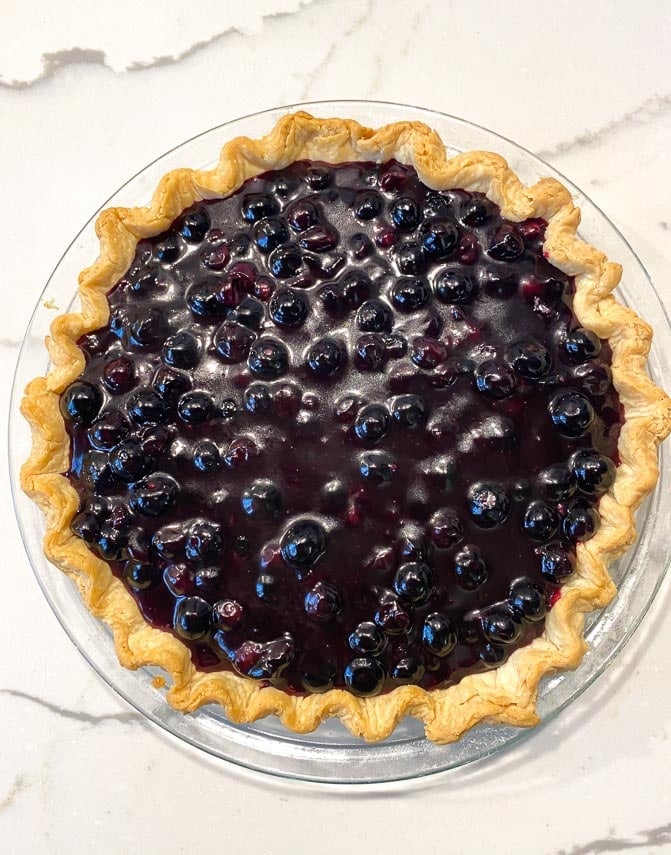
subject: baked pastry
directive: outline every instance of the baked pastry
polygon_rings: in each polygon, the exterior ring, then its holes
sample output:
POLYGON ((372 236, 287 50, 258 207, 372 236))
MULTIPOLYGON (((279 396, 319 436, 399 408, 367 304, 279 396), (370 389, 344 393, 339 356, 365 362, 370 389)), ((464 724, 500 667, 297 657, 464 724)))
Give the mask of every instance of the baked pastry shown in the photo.
POLYGON ((56 317, 48 341, 51 372, 28 385, 22 408, 33 429, 33 451, 22 472, 22 485, 46 515, 45 554, 75 581, 89 609, 111 626, 120 662, 128 668, 157 664, 169 675, 168 702, 187 713, 214 701, 237 723, 276 713, 291 730, 307 733, 331 714, 368 741, 385 738, 406 714, 422 719, 429 739, 447 743, 481 720, 532 726, 539 680, 550 671, 577 666, 585 650, 583 615, 607 604, 616 592, 606 566, 635 540, 632 512, 657 481, 656 447, 671 429, 671 402, 644 373, 652 330, 612 296, 621 269, 575 235, 580 216, 565 188, 551 178, 525 188, 498 155, 476 151, 447 159, 439 136, 419 123, 398 123, 374 131, 342 119, 321 120, 299 112, 285 118, 262 140, 240 138, 227 143, 213 171, 176 170, 162 179, 148 208, 106 210, 97 222, 101 256, 80 277, 81 312, 56 317))

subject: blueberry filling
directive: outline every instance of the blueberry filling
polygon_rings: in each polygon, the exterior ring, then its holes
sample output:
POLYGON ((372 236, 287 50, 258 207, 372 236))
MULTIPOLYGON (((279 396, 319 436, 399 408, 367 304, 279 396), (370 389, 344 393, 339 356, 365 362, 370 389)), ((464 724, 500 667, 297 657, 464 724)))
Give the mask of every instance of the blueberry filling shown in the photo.
POLYGON ((543 220, 509 223, 482 194, 426 189, 412 168, 393 163, 329 165, 301 163, 251 179, 229 199, 196 204, 159 237, 141 241, 128 273, 109 294, 110 324, 80 339, 87 367, 61 397, 61 409, 73 444, 69 478, 81 499, 71 530, 110 563, 152 625, 179 636, 202 671, 228 669, 299 695, 341 687, 365 698, 407 683, 433 689, 502 663, 513 650, 537 637, 560 586, 575 570, 576 544, 592 537, 600 525, 596 504, 614 481, 621 410, 611 379, 609 346, 579 325, 572 311, 573 282, 542 255, 543 220))

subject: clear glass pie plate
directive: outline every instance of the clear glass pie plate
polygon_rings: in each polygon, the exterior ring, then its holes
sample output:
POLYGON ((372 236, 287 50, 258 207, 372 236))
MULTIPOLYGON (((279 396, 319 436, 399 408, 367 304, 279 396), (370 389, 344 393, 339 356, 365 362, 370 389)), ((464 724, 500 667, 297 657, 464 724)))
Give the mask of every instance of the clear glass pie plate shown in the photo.
MULTIPOLYGON (((476 727, 455 744, 437 747, 423 738, 421 724, 407 718, 386 741, 369 745, 353 737, 336 720, 324 724, 310 735, 295 735, 284 729, 274 717, 244 727, 228 722, 219 707, 208 706, 184 717, 165 702, 165 691, 152 686, 154 670, 147 668, 134 672, 123 669, 117 661, 110 631, 88 613, 69 579, 45 559, 41 546, 45 523, 36 506, 19 490, 19 469, 29 450, 29 429, 18 410, 26 382, 48 370, 48 359, 43 342, 56 307, 62 312, 76 302, 77 273, 98 255, 93 216, 64 253, 40 298, 23 341, 13 386, 10 420, 10 464, 14 502, 27 553, 43 592, 72 642, 102 678, 143 715, 188 744, 230 762, 275 775, 332 783, 369 783, 414 778, 481 760, 527 736, 533 737, 533 731, 488 725, 476 727)), ((407 106, 365 101, 342 101, 292 105, 238 119, 207 131, 163 155, 127 182, 103 207, 146 205, 161 175, 177 167, 207 168, 214 164, 223 143, 237 135, 260 136, 269 130, 279 117, 299 107, 321 117, 345 115, 373 127, 397 120, 420 120, 435 128, 452 152, 483 148, 500 153, 527 184, 543 176, 555 176, 569 187, 583 213, 580 235, 623 265, 625 273, 618 297, 655 325, 656 336, 648 367, 657 383, 671 376, 671 330, 666 313, 642 264, 617 229, 581 191, 545 163, 510 141, 455 117, 407 106)), ((666 572, 671 513, 671 470, 668 465, 669 449, 661 449, 661 481, 638 514, 639 538, 633 549, 611 568, 620 593, 608 608, 589 617, 587 631, 590 650, 578 670, 549 678, 541 686, 538 708, 545 723, 581 695, 615 658, 644 616, 666 572)))

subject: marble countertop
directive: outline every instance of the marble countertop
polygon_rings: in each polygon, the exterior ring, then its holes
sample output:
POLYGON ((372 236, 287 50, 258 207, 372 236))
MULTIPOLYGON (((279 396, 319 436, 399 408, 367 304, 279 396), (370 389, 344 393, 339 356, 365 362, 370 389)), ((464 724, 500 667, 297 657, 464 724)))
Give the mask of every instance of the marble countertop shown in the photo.
MULTIPOLYGON (((634 4, 554 2, 510 3, 377 0, 206 0, 193 4, 120 0, 106 6, 71 0, 66 13, 48 0, 27 0, 4 13, 0 63, 0 151, 5 257, 0 362, 5 388, 1 406, 8 413, 9 385, 21 338, 38 295, 65 247, 90 215, 124 180, 166 150, 210 126, 278 104, 330 98, 367 98, 409 103, 451 113, 490 128, 539 154, 585 190, 630 240, 671 309, 669 210, 671 130, 671 7, 655 0, 634 4)), ((671 850, 670 605, 668 579, 640 630, 614 665, 570 708, 521 744, 487 761, 411 784, 353 790, 278 781, 217 762, 171 739, 145 721, 103 684, 72 646, 49 609, 33 577, 14 522, 7 478, 2 478, 5 596, 0 623, 0 849, 7 853, 124 853, 246 851, 263 853, 400 851, 509 852, 548 855, 671 850)))

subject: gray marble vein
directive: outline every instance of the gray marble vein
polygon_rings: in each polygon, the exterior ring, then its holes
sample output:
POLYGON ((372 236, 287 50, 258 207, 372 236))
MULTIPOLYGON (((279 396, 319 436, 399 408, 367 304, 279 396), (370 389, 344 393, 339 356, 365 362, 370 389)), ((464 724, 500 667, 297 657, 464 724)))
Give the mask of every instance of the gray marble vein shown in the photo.
POLYGON ((15 778, 13 783, 9 791, 5 797, 0 800, 0 813, 11 807, 19 794, 29 786, 29 784, 23 776, 19 774, 15 778))
POLYGON ((555 855, 598 855, 598 853, 621 852, 626 850, 641 849, 648 851, 654 848, 671 844, 671 822, 664 825, 641 831, 633 837, 628 838, 611 836, 594 840, 585 844, 577 845, 569 849, 559 850, 555 855))
POLYGON ((301 93, 300 100, 309 100, 309 94, 310 88, 328 66, 336 54, 341 48, 341 44, 354 34, 370 15, 373 7, 373 0, 366 0, 363 10, 352 22, 344 32, 338 38, 333 40, 328 50, 322 59, 314 69, 308 73, 306 80, 301 93))
POLYGON ((562 141, 551 147, 535 151, 536 155, 545 159, 556 158, 570 153, 579 148, 598 145, 607 137, 624 128, 641 125, 647 125, 662 115, 671 112, 671 93, 663 95, 656 95, 648 99, 634 109, 617 118, 597 129, 585 132, 567 140, 562 141))
POLYGON ((137 712, 107 713, 96 715, 77 710, 67 709, 37 696, 19 690, 7 689, 0 689, 0 695, 26 700, 51 712, 61 717, 90 725, 98 724, 110 721, 128 724, 138 723, 143 724, 145 719, 137 712))
MULTIPOLYGON (((0 88, 19 90, 29 89, 48 80, 65 67, 82 64, 99 66, 115 73, 117 71, 108 63, 105 51, 89 48, 74 47, 45 53, 41 56, 42 70, 40 74, 29 80, 7 80, 0 74, 0 88)), ((166 55, 158 56, 146 61, 136 60, 121 70, 121 73, 141 71, 164 66, 177 64, 199 52, 234 35, 243 35, 237 26, 229 26, 206 39, 200 40, 174 55, 166 55)), ((262 23, 287 18, 300 13, 305 6, 324 3, 332 0, 299 0, 299 7, 295 10, 268 13, 262 17, 262 23)))

